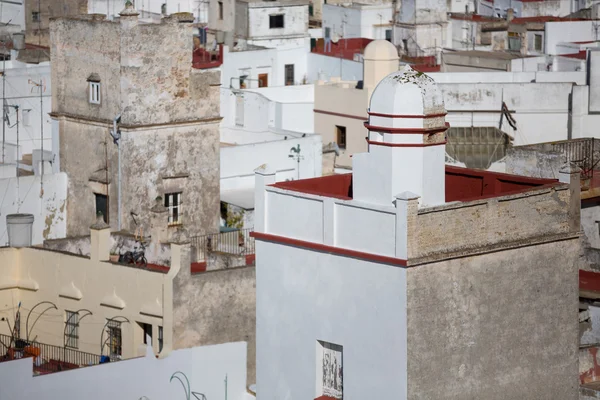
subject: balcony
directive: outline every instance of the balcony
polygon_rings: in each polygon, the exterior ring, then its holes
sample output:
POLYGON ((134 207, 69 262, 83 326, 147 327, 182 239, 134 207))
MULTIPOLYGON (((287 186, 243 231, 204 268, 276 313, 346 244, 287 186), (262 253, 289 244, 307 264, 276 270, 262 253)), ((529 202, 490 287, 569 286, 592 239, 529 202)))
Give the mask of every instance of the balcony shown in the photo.
POLYGON ((234 260, 234 265, 229 261, 228 266, 239 266, 252 264, 254 262, 255 246, 254 238, 249 235, 254 230, 251 228, 192 237, 191 239, 192 249, 192 262, 199 266, 197 272, 204 270, 223 269, 212 265, 217 255, 222 259, 234 260))
POLYGON ((205 45, 197 44, 193 51, 192 67, 196 69, 205 69, 216 68, 220 66, 223 62, 223 51, 222 44, 219 44, 216 49, 212 50, 209 45, 205 45))
POLYGON ((15 339, 9 335, 0 334, 0 362, 8 361, 25 358, 32 358, 32 368, 34 376, 47 374, 90 366, 100 364, 101 356, 94 354, 82 352, 78 350, 41 343, 34 341, 27 341, 20 339, 15 339))

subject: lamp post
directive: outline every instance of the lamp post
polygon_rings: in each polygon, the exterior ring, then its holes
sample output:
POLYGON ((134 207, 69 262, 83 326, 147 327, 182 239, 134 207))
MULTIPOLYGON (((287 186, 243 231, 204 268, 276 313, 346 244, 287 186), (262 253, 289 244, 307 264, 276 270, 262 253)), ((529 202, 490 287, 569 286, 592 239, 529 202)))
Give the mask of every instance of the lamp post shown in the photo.
POLYGON ((41 312, 35 320, 31 328, 31 331, 41 316, 47 311, 51 309, 55 309, 58 310, 57 306, 52 302, 48 301, 43 301, 38 303, 34 306, 32 308, 29 312, 27 316, 26 323, 26 339, 28 343, 29 341, 30 333, 29 324, 29 320, 30 316, 34 309, 41 305, 45 304, 49 304, 49 306, 41 312))
POLYGON ((300 154, 301 152, 300 145, 299 143, 296 147, 292 147, 290 150, 290 155, 289 153, 288 157, 296 160, 297 162, 297 178, 299 181, 300 177, 300 161, 304 159, 304 157, 300 154))

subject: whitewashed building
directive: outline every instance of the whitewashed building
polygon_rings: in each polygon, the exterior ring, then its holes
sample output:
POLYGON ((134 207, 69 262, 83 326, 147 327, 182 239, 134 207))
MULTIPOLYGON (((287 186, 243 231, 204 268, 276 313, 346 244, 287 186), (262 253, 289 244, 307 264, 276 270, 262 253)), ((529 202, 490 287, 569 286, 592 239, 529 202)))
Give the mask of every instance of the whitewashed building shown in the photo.
POLYGON ((274 169, 277 182, 319 177, 322 173, 322 135, 312 133, 313 85, 241 90, 221 88, 221 109, 224 114, 220 130, 220 191, 221 201, 230 207, 228 213, 243 214, 243 228, 253 228, 254 200, 254 170, 267 163, 274 169))
POLYGON ((352 3, 348 4, 324 4, 322 20, 323 37, 335 40, 338 38, 362 38, 392 40, 393 20, 393 11, 391 3, 371 4, 352 3))
POLYGON ((446 123, 443 96, 431 78, 408 68, 386 76, 372 93, 368 119, 368 152, 353 155, 353 173, 280 183, 268 166, 257 171, 255 227, 256 259, 257 394, 259 399, 459 399, 470 398, 503 399, 539 398, 576 399, 578 394, 577 323, 572 305, 577 303, 577 266, 579 243, 579 217, 570 211, 579 208, 579 176, 569 169, 562 170, 560 182, 448 167, 444 165, 446 123), (547 307, 552 296, 552 318, 538 317, 547 307), (550 360, 542 371, 536 367, 541 360, 550 360), (562 237, 559 242, 548 237, 562 237))
POLYGON ((272 1, 242 0, 237 0, 235 6, 235 36, 243 39, 252 44, 269 48, 287 48, 304 47, 309 40, 308 25, 309 17, 308 0, 272 1))

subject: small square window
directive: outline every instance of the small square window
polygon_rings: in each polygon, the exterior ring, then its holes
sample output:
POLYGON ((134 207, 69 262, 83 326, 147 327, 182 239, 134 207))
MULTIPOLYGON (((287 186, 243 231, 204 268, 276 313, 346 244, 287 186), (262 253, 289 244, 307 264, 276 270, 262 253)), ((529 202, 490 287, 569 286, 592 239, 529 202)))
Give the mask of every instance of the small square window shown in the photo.
POLYGON ((32 22, 38 23, 41 22, 40 13, 41 12, 33 11, 32 14, 32 22))
POLYGON ((346 143, 347 145, 346 138, 346 127, 342 126, 336 126, 336 144, 337 142, 339 148, 342 149, 346 149, 346 143))
POLYGON ((89 82, 89 102, 92 104, 100 104, 101 102, 100 82, 89 82))
POLYGON ((269 18, 269 28, 271 29, 280 28, 284 28, 284 15, 282 14, 278 14, 276 15, 270 15, 269 18))
POLYGON ((316 397, 318 398, 322 396, 335 399, 343 399, 343 346, 322 341, 317 341, 316 368, 316 386, 317 390, 316 397))
POLYGON ((168 224, 173 225, 182 224, 182 218, 181 214, 182 210, 182 192, 178 193, 172 193, 166 194, 165 199, 165 205, 168 209, 168 224))

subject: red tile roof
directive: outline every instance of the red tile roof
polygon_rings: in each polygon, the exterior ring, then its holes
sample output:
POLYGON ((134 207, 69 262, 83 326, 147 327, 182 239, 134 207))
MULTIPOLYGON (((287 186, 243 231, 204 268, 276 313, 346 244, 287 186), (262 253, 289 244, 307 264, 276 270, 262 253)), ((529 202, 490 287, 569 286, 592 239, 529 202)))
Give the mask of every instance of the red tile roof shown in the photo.
POLYGON ((587 52, 586 50, 582 50, 577 53, 569 54, 561 54, 560 56, 576 59, 582 60, 586 60, 587 58, 587 52))
POLYGON ((351 38, 347 39, 341 39, 336 43, 331 42, 331 47, 328 52, 325 52, 324 43, 324 39, 316 39, 316 46, 311 51, 311 52, 323 55, 346 59, 353 60, 356 53, 362 54, 367 45, 372 41, 372 39, 362 38, 351 38))
MULTIPOLYGON (((494 172, 446 166, 446 180, 445 184, 446 192, 446 202, 459 201, 469 201, 481 199, 498 197, 523 192, 544 186, 551 186, 557 183, 557 179, 540 179, 494 172)), ((352 174, 341 174, 301 180, 281 182, 271 185, 274 187, 304 193, 347 200, 352 199, 352 174)))
POLYGON ((554 22, 579 21, 584 21, 587 19, 579 18, 556 17, 554 16, 536 16, 534 17, 525 17, 515 18, 510 22, 513 24, 539 23, 554 22))

